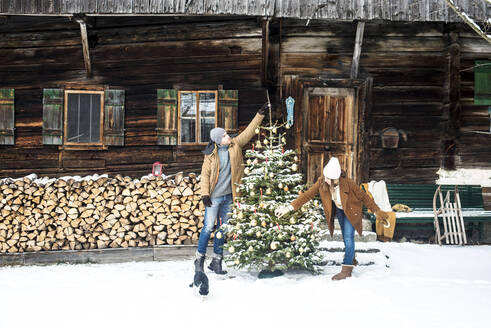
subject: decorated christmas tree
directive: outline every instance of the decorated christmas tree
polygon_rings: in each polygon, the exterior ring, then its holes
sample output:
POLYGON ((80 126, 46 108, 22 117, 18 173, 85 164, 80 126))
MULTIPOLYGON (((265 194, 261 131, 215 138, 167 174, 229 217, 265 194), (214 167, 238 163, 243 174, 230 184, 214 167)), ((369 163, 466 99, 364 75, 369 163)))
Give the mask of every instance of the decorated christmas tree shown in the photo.
POLYGON ((247 150, 245 155, 246 165, 244 171, 244 177, 240 186, 233 186, 240 191, 241 195, 232 206, 232 213, 227 225, 228 240, 224 247, 228 252, 225 257, 228 266, 239 268, 250 267, 260 269, 262 273, 267 272, 280 272, 290 269, 304 269, 314 272, 318 272, 322 257, 318 247, 321 236, 320 222, 324 219, 321 213, 318 200, 306 204, 299 210, 278 218, 274 214, 276 208, 288 204, 295 199, 304 188, 302 174, 298 173, 298 156, 294 150, 285 150, 285 137, 284 128, 289 128, 288 124, 272 124, 270 119, 269 126, 261 127, 256 130, 258 138, 251 150, 247 150))

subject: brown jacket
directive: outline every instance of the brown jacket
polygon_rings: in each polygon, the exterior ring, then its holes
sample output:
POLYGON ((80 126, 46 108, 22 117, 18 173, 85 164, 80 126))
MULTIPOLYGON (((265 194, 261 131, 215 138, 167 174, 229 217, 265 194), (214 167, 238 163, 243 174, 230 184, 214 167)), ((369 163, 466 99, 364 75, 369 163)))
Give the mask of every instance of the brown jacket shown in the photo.
MULTIPOLYGON (((243 158, 242 149, 250 140, 254 136, 256 127, 259 127, 265 115, 257 114, 249 124, 245 130, 237 136, 232 139, 228 150, 230 158, 232 191, 233 198, 237 197, 236 189, 242 178, 244 169, 243 164, 243 158)), ((215 188, 218 179, 219 171, 219 160, 217 147, 215 144, 215 148, 211 154, 205 155, 201 173, 201 181, 200 183, 202 196, 210 196, 215 188)))
MULTIPOLYGON (((378 216, 384 214, 369 195, 364 192, 352 179, 340 177, 339 181, 341 201, 344 211, 348 219, 355 229, 361 236, 362 233, 362 205, 364 205, 378 216)), ((303 193, 295 200, 291 204, 296 211, 298 209, 304 204, 313 198, 319 193, 320 195, 331 236, 333 235, 334 229, 334 219, 335 213, 330 189, 323 176, 321 176, 313 186, 303 193)))

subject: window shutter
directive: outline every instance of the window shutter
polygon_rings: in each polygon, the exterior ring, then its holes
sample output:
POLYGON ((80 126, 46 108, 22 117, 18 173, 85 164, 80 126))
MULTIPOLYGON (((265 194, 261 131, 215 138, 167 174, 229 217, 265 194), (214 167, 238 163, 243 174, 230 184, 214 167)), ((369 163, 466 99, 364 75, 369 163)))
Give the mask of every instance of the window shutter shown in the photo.
POLYGON ((477 105, 491 105, 491 61, 480 60, 475 62, 476 67, 474 71, 475 77, 475 83, 474 88, 475 92, 474 99, 474 103, 477 105))
POLYGON ((104 109, 104 144, 112 146, 124 146, 124 116, 125 94, 125 90, 105 90, 104 109))
POLYGON ((228 134, 234 134, 238 132, 238 90, 218 90, 218 126, 222 127, 226 130, 228 134))
POLYGON ((64 89, 43 89, 43 144, 48 145, 63 145, 63 115, 64 110, 63 106, 64 100, 64 89))
POLYGON ((14 145, 14 89, 0 89, 0 145, 14 145))
POLYGON ((177 135, 177 111, 178 95, 177 90, 171 89, 157 89, 157 145, 177 145, 178 136, 177 135))

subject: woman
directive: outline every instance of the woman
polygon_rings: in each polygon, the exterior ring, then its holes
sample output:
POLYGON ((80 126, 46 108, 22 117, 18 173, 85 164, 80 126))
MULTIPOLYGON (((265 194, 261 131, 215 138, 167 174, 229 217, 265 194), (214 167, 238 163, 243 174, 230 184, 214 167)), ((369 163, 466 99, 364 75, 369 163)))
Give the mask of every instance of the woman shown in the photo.
POLYGON ((276 209, 275 214, 279 217, 299 208, 318 194, 320 194, 321 199, 331 236, 333 235, 334 229, 334 216, 336 216, 341 228, 345 248, 345 252, 341 272, 332 277, 333 280, 341 280, 350 277, 354 266, 358 264, 355 258, 354 232, 355 230, 362 236, 362 204, 376 214, 378 218, 385 220, 388 215, 377 206, 371 197, 367 194, 350 178, 341 177, 341 168, 338 159, 333 156, 323 170, 323 174, 312 187, 302 194, 288 206, 276 209))

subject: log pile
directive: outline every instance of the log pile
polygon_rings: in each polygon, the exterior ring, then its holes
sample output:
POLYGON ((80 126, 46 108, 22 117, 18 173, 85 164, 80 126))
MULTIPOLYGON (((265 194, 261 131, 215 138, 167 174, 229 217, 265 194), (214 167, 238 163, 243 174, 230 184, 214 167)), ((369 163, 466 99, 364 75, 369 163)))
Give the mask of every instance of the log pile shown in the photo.
POLYGON ((199 177, 192 173, 186 176, 181 173, 163 179, 159 177, 146 177, 136 180, 118 175, 112 178, 100 177, 95 180, 53 179, 45 184, 35 183, 28 177, 16 180, 8 179, 0 180, 0 252, 25 252, 46 250, 72 250, 146 246, 191 244, 197 241, 203 222, 204 207, 200 199, 199 177))

